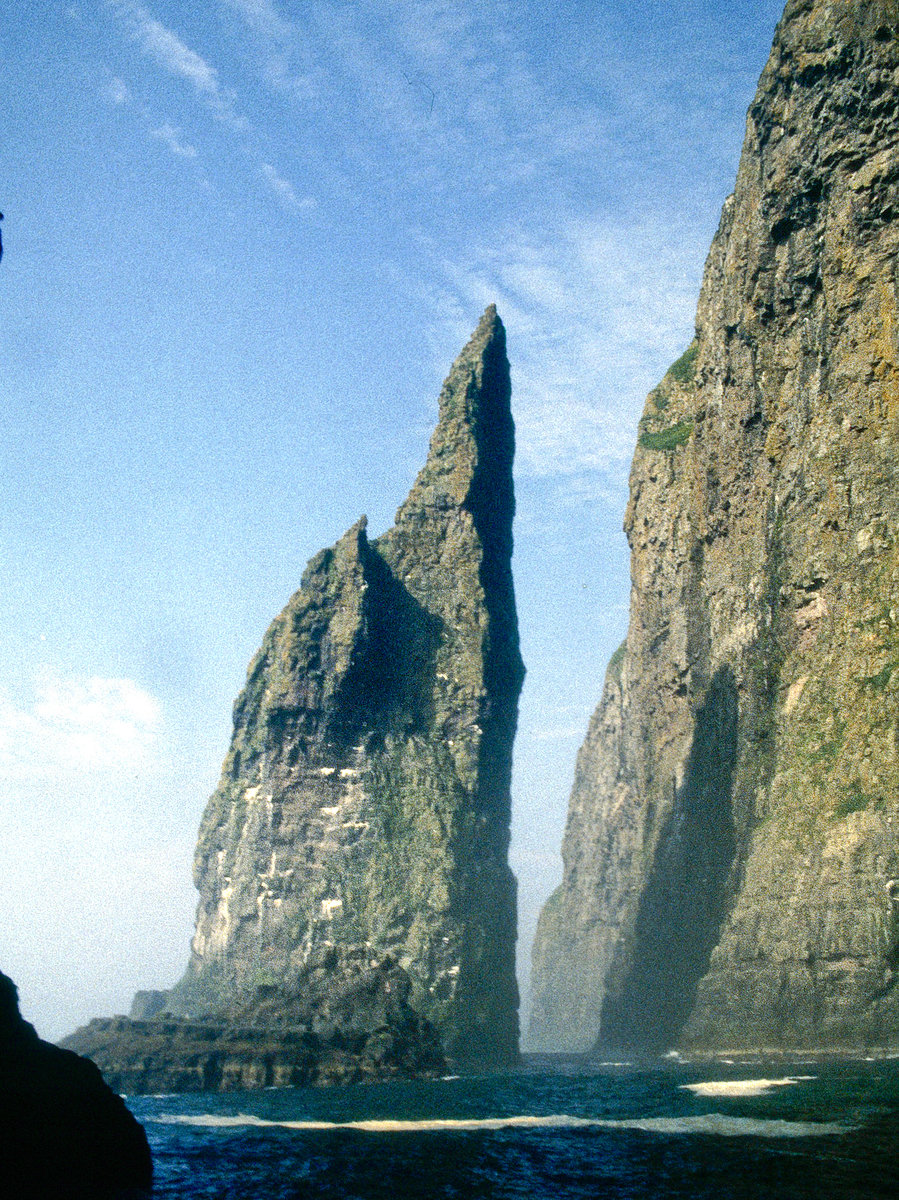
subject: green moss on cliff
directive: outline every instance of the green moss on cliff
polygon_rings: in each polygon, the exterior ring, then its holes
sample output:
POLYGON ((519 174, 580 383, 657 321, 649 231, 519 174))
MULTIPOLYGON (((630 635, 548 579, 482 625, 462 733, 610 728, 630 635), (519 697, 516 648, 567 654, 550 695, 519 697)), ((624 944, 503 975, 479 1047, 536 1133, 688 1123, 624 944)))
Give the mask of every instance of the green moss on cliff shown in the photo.
POLYGON ((688 442, 693 430, 693 421, 683 421, 659 431, 652 431, 644 429, 639 435, 639 444, 642 448, 659 451, 672 451, 683 446, 688 442))
POLYGON ((691 411, 690 398, 695 377, 698 348, 698 344, 695 340, 685 352, 672 364, 659 384, 649 394, 644 412, 639 423, 638 443, 642 448, 657 451, 672 451, 686 444, 693 432, 693 422, 686 414, 691 411), (660 423, 668 411, 671 423, 660 429, 660 423), (681 416, 680 420, 671 421, 672 416, 681 416))
POLYGON ((839 820, 843 819, 851 814, 865 810, 873 799, 862 790, 859 784, 855 783, 848 789, 846 793, 838 802, 834 810, 834 817, 839 820))
POLYGON ((620 684, 622 676, 622 672, 627 649, 627 639, 625 638, 613 654, 609 662, 607 669, 607 677, 610 677, 620 684))
POLYGON ((699 347, 698 342, 695 338, 691 344, 669 369, 668 375, 682 386, 686 386, 693 382, 695 375, 699 347))
POLYGON ((899 663, 891 662, 872 675, 867 677, 862 680, 862 685, 871 688, 875 693, 880 693, 884 692, 889 684, 894 673, 899 665, 899 663))

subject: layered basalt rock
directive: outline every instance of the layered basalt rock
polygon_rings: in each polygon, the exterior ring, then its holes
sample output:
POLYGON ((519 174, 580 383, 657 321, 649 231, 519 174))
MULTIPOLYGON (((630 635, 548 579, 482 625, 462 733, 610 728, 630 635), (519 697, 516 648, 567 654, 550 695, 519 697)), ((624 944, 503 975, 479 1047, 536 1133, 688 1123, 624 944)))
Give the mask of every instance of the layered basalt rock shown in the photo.
POLYGON ((144 1131, 122 1101, 104 1082, 97 1066, 76 1054, 42 1041, 19 1013, 17 991, 12 981, 0 972, 0 1194, 20 1200, 115 1200, 119 1197, 149 1196, 152 1182, 151 1156, 144 1131))
POLYGON ((398 1077, 436 1077, 448 1069, 436 1028, 417 1014, 409 1002, 411 984, 408 975, 388 959, 373 963, 365 947, 349 950, 327 945, 309 958, 292 997, 275 987, 259 987, 241 1001, 198 1018, 177 1018, 166 1012, 144 1017, 96 1019, 66 1039, 64 1046, 93 1059, 110 1085, 127 1094, 209 1091, 368 1082, 398 1077))
POLYGON ((899 840, 899 559, 899 359, 896 264, 899 247, 899 6, 891 0, 789 0, 752 107, 738 176, 709 256, 697 314, 696 341, 649 396, 640 426, 625 524, 632 555, 631 617, 627 640, 607 673, 604 696, 580 753, 564 845, 565 879, 544 910, 535 944, 532 1043, 542 1049, 868 1047, 899 1045, 899 840))
POLYGON ((388 533, 369 541, 365 518, 309 563, 299 590, 267 632, 235 706, 233 738, 219 784, 203 817, 194 864, 200 899, 192 954, 186 975, 165 1000, 169 1013, 196 1018, 248 1000, 261 986, 295 998, 311 960, 328 946, 358 949, 377 964, 387 956, 409 976, 411 1007, 437 1030, 452 1060, 482 1064, 508 1064, 517 1055, 516 884, 508 864, 511 754, 523 675, 511 573, 514 435, 504 329, 491 306, 444 384, 427 462, 388 533))

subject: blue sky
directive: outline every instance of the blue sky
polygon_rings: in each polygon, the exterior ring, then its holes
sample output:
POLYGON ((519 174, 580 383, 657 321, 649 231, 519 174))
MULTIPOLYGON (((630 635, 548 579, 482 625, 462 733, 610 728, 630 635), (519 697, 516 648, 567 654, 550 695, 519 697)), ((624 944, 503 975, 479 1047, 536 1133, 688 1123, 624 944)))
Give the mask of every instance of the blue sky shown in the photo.
POLYGON ((0 19, 2 114, 0 325, 0 847, 0 966, 19 982, 24 1009, 44 1036, 59 1036, 90 1016, 125 1010, 134 989, 172 984, 186 963, 195 899, 189 873, 195 832, 228 744, 231 706, 266 627, 298 585, 306 560, 367 512, 373 535, 388 527, 425 456, 441 380, 487 304, 496 301, 508 331, 518 437, 515 571, 526 678, 514 780, 513 865, 520 879, 522 980, 538 907, 560 876, 559 847, 576 752, 600 693, 605 663, 627 629, 628 560, 621 528, 631 450, 644 395, 689 342, 703 261, 736 170, 746 114, 781 8, 780 0, 607 3, 486 0, 199 0, 190 6, 165 0, 11 0, 0 19))

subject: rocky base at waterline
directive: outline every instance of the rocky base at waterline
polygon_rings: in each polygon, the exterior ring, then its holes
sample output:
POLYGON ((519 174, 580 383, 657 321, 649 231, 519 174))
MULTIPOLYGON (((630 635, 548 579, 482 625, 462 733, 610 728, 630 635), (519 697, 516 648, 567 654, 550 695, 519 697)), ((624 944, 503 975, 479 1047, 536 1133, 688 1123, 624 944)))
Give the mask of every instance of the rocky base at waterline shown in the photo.
POLYGON ((255 994, 221 1012, 199 1018, 177 1018, 165 1013, 141 1021, 122 1017, 95 1020, 66 1039, 64 1045, 93 1059, 110 1085, 126 1093, 222 1091, 268 1087, 354 1083, 401 1077, 435 1077, 448 1070, 438 1035, 432 1024, 418 1015, 409 1003, 410 980, 389 958, 373 963, 364 948, 340 949, 331 946, 310 963, 290 994, 274 988, 259 988, 255 994))
POLYGON ((19 1013, 17 991, 12 981, 0 972, 0 1195, 21 1200, 115 1200, 119 1197, 149 1195, 152 1179, 152 1164, 145 1133, 123 1102, 103 1081, 95 1065, 76 1054, 42 1041, 19 1013))

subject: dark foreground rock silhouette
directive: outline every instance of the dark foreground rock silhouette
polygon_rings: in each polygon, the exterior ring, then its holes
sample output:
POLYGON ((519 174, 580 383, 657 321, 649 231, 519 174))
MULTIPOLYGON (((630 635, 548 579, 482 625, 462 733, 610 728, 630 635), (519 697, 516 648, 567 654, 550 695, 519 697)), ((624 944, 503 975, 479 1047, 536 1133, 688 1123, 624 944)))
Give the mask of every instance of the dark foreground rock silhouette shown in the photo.
POLYGON ((0 972, 0 1196, 14 1200, 121 1200, 151 1195, 152 1171, 150 1152, 144 1131, 120 1098, 105 1084, 97 1067, 77 1054, 42 1041, 19 1013, 17 990, 12 980, 0 972))

